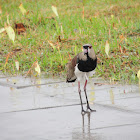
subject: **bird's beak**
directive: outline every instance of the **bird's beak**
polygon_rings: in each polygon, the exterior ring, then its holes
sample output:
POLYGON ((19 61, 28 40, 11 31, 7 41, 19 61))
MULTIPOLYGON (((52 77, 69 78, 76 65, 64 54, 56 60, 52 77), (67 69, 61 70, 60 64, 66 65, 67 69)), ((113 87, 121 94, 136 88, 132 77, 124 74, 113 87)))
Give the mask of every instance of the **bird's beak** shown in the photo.
POLYGON ((88 53, 88 49, 83 49, 84 54, 87 54, 88 53))

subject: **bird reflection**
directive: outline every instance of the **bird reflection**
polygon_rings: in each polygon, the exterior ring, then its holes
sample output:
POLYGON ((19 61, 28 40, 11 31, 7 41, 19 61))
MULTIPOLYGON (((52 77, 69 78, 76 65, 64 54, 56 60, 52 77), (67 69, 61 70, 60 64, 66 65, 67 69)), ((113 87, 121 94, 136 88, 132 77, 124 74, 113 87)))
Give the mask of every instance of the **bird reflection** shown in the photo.
POLYGON ((87 137, 90 138, 91 137, 90 130, 90 122, 91 112, 89 112, 85 114, 82 114, 82 126, 83 134, 83 138, 87 137), (85 122, 87 122, 87 123, 86 125, 85 122), (87 121, 86 120, 87 118, 87 121))
POLYGON ((93 118, 91 119, 93 113, 92 112, 88 112, 90 113, 87 113, 83 115, 81 115, 82 119, 81 118, 82 124, 81 122, 80 131, 78 127, 78 129, 74 129, 76 130, 72 133, 72 140, 103 140, 103 138, 101 134, 99 134, 95 131, 94 130, 94 125, 93 127, 94 123, 93 124, 94 120, 93 118))

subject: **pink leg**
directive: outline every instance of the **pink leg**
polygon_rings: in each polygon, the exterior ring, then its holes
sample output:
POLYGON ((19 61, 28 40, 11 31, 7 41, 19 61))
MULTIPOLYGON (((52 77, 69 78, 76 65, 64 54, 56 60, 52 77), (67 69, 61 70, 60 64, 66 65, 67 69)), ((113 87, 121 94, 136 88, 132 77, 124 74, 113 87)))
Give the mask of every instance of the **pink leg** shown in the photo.
POLYGON ((86 90, 87 80, 85 81, 84 90, 86 90))
POLYGON ((91 111, 95 111, 97 110, 92 110, 89 105, 88 99, 86 91, 87 80, 85 81, 84 90, 85 94, 87 103, 87 109, 89 109, 91 111))
POLYGON ((81 92, 80 87, 80 81, 78 81, 78 92, 81 92))
POLYGON ((83 106, 81 94, 80 85, 80 81, 78 81, 78 90, 80 98, 81 106, 81 110, 82 108, 81 113, 84 114, 85 114, 85 112, 83 108, 83 106))

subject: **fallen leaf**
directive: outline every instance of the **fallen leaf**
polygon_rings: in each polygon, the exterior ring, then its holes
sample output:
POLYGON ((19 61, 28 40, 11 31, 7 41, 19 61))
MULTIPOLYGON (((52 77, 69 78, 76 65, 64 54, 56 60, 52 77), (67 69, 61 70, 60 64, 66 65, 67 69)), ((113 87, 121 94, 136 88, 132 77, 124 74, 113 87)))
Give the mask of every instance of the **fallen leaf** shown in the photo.
POLYGON ((70 60, 71 60, 71 56, 69 52, 68 51, 69 59, 70 60))
POLYGON ((97 46, 97 42, 94 42, 94 45, 97 46))
POLYGON ((122 33, 119 37, 121 39, 125 38, 124 37, 122 33))
POLYGON ((109 57, 109 49, 110 49, 108 40, 107 39, 105 47, 105 51, 108 57, 109 57))
POLYGON ((41 72, 40 67, 38 63, 38 61, 36 61, 35 66, 35 70, 38 74, 39 76, 41 72))
POLYGON ((2 10, 0 6, 0 14, 2 14, 2 10))
POLYGON ((90 100, 89 101, 90 104, 94 104, 93 103, 95 99, 95 92, 93 91, 91 91, 89 97, 90 100))
POLYGON ((52 5, 52 9, 56 16, 59 18, 58 12, 57 11, 57 7, 52 5))
POLYGON ((114 94, 112 89, 109 90, 110 95, 110 99, 113 105, 114 103, 114 94))
POLYGON ((123 47, 123 53, 127 53, 125 52, 127 51, 125 47, 123 47))
POLYGON ((94 83, 94 85, 102 86, 103 85, 111 85, 108 83, 94 83))
POLYGON ((0 34, 1 33, 5 31, 5 28, 1 28, 0 30, 0 34))
POLYGON ((21 51, 21 48, 17 48, 13 49, 13 52, 16 52, 21 51))
POLYGON ((124 38, 125 42, 127 42, 127 40, 128 39, 124 38))
POLYGON ((27 16, 29 13, 29 11, 27 11, 26 14, 27 16))
POLYGON ((5 67, 7 63, 10 55, 10 54, 9 52, 6 58, 5 65, 5 67))
POLYGON ((56 49, 56 45, 55 47, 53 43, 50 42, 52 41, 48 41, 48 42, 50 45, 54 50, 55 52, 56 49))
POLYGON ((9 15, 7 15, 7 24, 10 25, 9 19, 9 15))
POLYGON ((95 20, 97 17, 95 14, 94 16, 95 20))
POLYGON ((112 13, 111 16, 112 20, 114 17, 114 15, 112 13))
POLYGON ((16 79, 12 79, 12 83, 15 84, 16 84, 18 80, 16 79))
POLYGON ((115 28, 115 23, 113 23, 113 28, 115 28))
POLYGON ((137 76, 139 80, 139 86, 140 84, 140 69, 137 74, 137 76))
POLYGON ((137 77, 140 78, 140 69, 137 74, 137 77))
POLYGON ((115 64, 113 64, 114 74, 116 72, 116 68, 115 64))
POLYGON ((16 68, 19 72, 19 62, 16 60, 15 59, 16 68))
POLYGON ((20 10, 23 15, 27 13, 27 12, 23 6, 22 2, 19 6, 19 8, 20 10))
POLYGON ((7 26, 6 24, 5 29, 10 39, 14 42, 15 38, 15 33, 12 27, 9 25, 7 26))
POLYGON ((121 46, 120 44, 119 46, 120 52, 123 53, 121 46))
POLYGON ((5 67, 7 63, 10 56, 14 54, 11 52, 9 52, 6 58, 5 65, 5 67))
POLYGON ((64 40, 64 37, 63 28, 61 24, 61 31, 62 37, 64 40))
POLYGON ((122 33, 119 37, 120 39, 120 43, 124 40, 126 43, 127 41, 126 37, 124 37, 122 33))
POLYGON ((24 23, 18 23, 16 24, 15 22, 15 28, 17 32, 19 35, 24 32, 26 31, 26 29, 24 25, 22 24, 24 23))

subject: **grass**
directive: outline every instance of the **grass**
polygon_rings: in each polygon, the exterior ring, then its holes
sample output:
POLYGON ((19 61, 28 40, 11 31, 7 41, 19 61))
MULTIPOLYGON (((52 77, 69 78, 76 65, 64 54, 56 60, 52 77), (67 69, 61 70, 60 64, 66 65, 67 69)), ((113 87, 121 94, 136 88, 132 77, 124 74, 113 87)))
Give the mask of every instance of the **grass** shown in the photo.
POLYGON ((140 68, 140 13, 140 5, 139 0, 125 0, 121 1, 117 0, 108 0, 106 1, 102 0, 98 1, 90 0, 83 2, 79 0, 71 0, 73 1, 65 0, 54 1, 48 0, 28 0, 24 1, 14 0, 1 0, 0 5, 2 12, 0 15, 0 29, 3 27, 7 20, 7 14, 9 14, 10 25, 15 29, 15 23, 23 23, 26 28, 26 32, 20 35, 16 34, 15 44, 9 39, 6 33, 0 33, 0 69, 3 73, 8 74, 15 74, 19 73, 25 75, 29 70, 35 61, 37 60, 42 72, 49 73, 54 73, 65 74, 65 64, 76 54, 81 51, 82 45, 88 43, 92 44, 98 58, 98 67, 96 70, 96 76, 101 77, 108 78, 112 80, 130 82, 137 82, 138 80, 136 74, 140 68), (19 9, 19 5, 22 2, 25 9, 30 12, 28 14, 23 16, 19 9), (109 59, 105 53, 105 42, 109 40, 110 49, 109 54, 109 59), (58 15, 59 13, 59 19, 56 17, 51 8, 52 5, 57 5, 58 15), (15 66, 15 60, 19 61, 20 69, 18 73, 15 66), (47 41, 51 41, 56 48, 54 49, 47 41), (61 22, 63 29, 63 33, 62 35, 60 24, 61 22), (5 67, 5 65, 8 54, 10 54, 7 63, 5 67), (84 16, 83 13, 83 5, 84 7, 84 16), (122 52, 121 51, 119 46, 121 46, 122 52))

